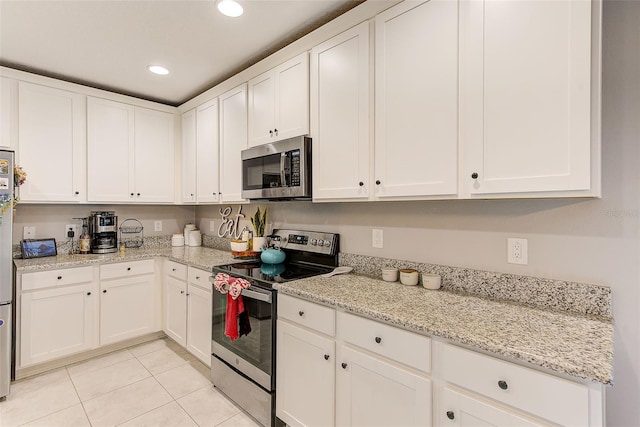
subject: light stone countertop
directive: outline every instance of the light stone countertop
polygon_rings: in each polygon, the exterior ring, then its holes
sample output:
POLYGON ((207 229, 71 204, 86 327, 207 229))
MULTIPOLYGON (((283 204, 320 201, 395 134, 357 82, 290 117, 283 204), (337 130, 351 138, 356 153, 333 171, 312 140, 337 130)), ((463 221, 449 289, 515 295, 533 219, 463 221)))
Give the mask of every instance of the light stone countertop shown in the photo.
POLYGON ((606 384, 613 384, 613 324, 610 320, 558 311, 535 308, 516 303, 500 301, 459 293, 441 290, 428 290, 420 286, 404 286, 398 282, 390 283, 377 279, 350 274, 328 278, 314 277, 276 285, 280 292, 337 308, 419 333, 443 338, 503 356, 576 377, 606 384))
POLYGON ((31 259, 14 259, 14 263, 18 272, 28 272, 58 268, 65 268, 97 264, 102 264, 147 259, 158 257, 166 257, 171 260, 205 270, 210 270, 212 266, 231 263, 235 261, 230 252, 203 247, 187 247, 152 248, 146 249, 127 248, 123 255, 118 252, 110 254, 67 255, 61 254, 57 256, 31 259))

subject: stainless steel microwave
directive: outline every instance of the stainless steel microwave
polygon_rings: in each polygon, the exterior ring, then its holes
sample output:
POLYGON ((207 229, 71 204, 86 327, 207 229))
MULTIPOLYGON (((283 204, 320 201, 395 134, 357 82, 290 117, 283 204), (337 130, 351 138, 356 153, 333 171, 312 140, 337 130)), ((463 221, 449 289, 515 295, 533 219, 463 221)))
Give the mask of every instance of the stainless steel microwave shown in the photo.
POLYGON ((247 199, 260 200, 276 200, 311 199, 311 137, 300 136, 258 146, 243 150, 241 154, 242 162, 242 197, 247 199))

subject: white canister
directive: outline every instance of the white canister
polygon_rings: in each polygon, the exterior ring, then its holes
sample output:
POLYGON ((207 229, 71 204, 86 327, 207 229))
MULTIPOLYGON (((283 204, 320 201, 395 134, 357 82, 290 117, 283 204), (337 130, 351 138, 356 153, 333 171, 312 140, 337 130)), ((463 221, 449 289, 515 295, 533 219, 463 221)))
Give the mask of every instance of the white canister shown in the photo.
POLYGON ((417 270, 413 269, 400 269, 400 280, 403 285, 412 286, 417 285, 419 280, 419 274, 417 270))
POLYGON ((398 270, 397 268, 389 267, 385 267, 381 269, 381 275, 383 280, 389 282, 394 282, 398 280, 398 270))
POLYGON ((184 236, 185 244, 188 245, 189 241, 189 232, 196 229, 196 228, 195 224, 186 224, 184 230, 184 236))
POLYGON ((190 230, 188 234, 188 246, 196 247, 197 246, 201 246, 202 242, 202 236, 200 231, 198 230, 190 230))
POLYGON ((422 281, 423 287, 427 289, 436 290, 440 288, 441 286, 441 276, 437 274, 429 273, 422 273, 422 281))
POLYGON ((172 237, 171 241, 171 245, 174 247, 184 246, 185 244, 185 239, 183 234, 173 234, 172 237))

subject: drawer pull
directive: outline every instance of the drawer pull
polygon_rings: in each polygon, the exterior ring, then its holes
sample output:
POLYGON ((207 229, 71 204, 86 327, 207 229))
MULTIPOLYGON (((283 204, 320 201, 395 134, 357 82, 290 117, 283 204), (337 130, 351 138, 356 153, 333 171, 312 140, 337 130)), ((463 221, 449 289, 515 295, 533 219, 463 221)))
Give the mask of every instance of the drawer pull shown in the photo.
POLYGON ((324 358, 325 360, 329 360, 330 356, 329 354, 324 354, 324 358))
POLYGON ((379 344, 380 344, 382 340, 381 337, 375 337, 375 342, 379 344))
POLYGON ((298 313, 301 318, 304 314, 304 311, 300 310, 298 313))
POLYGON ((127 271, 131 271, 131 267, 127 267, 127 271))
POLYGON ((451 420, 454 420, 455 416, 453 411, 447 411, 446 414, 447 418, 451 420))
POLYGON ((348 363, 343 362, 342 364, 341 362, 341 367, 344 369, 346 369, 348 365, 346 364, 348 363))
POLYGON ((195 278, 196 280, 200 280, 200 276, 196 276, 195 278))
POLYGON ((172 271, 174 272, 178 269, 175 268, 173 268, 172 271))
POLYGON ((101 292, 106 293, 107 293, 107 290, 106 289, 101 292))
POLYGON ((60 280, 62 279, 62 276, 57 276, 57 279, 60 280))
POLYGON ((503 390, 507 390, 508 389, 508 385, 506 381, 502 380, 499 380, 498 383, 499 388, 503 390))
POLYGON ((186 292, 183 290, 181 290, 180 293, 183 294, 186 292))
POLYGON ((87 296, 90 296, 91 294, 91 292, 87 292, 87 296))

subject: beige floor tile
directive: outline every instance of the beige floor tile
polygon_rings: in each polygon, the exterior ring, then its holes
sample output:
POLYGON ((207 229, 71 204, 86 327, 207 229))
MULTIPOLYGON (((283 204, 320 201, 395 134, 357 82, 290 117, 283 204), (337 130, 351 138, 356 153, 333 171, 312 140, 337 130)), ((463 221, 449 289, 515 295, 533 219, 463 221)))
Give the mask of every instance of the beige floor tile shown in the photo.
POLYGON ((36 389, 20 392, 11 390, 9 395, 5 401, 0 403, 0 426, 7 427, 20 425, 30 422, 80 403, 77 393, 70 379, 66 375, 55 382, 44 384, 36 389))
POLYGON ((73 376, 72 380, 75 386, 81 401, 86 401, 111 391, 139 381, 152 375, 149 372, 137 359, 133 358, 93 371, 73 376))
POLYGON ((238 408, 219 392, 213 388, 204 388, 177 400, 180 405, 195 421, 201 427, 213 427, 229 419, 241 412, 238 408))
POLYGON ((159 408, 153 410, 131 420, 121 425, 120 427, 197 427, 197 425, 187 413, 174 401, 159 408))
POLYGON ((138 356, 138 360, 154 375, 158 374, 179 366, 187 364, 193 359, 193 355, 185 354, 180 355, 168 348, 164 348, 144 355, 138 356))
POLYGON ((135 346, 128 349, 134 356, 138 357, 155 351, 162 350, 167 348, 167 342, 163 339, 159 339, 135 346))
POLYGON ((23 426, 25 427, 90 427, 89 421, 84 411, 82 404, 78 404, 68 408, 54 413, 50 415, 31 422, 23 426))
POLYGON ((155 376, 162 386, 171 394, 174 399, 177 399, 200 389, 208 387, 212 387, 212 383, 195 368, 190 364, 185 364, 161 373, 155 376))
POLYGON ((46 385, 70 379, 66 368, 62 368, 51 371, 35 376, 13 382, 10 387, 10 393, 13 395, 37 390, 46 385))
POLYGON ((97 427, 115 426, 133 419, 150 411, 166 404, 172 401, 171 397, 161 385, 153 378, 148 378, 138 382, 105 394, 90 400, 84 402, 84 407, 92 426, 97 427))
POLYGON ((69 366, 67 368, 70 376, 72 377, 89 372, 95 371, 120 362, 131 359, 135 356, 130 351, 125 349, 125 350, 118 351, 101 356, 69 366))
POLYGON ((258 423, 252 418, 243 412, 240 413, 225 421, 216 427, 263 427, 258 423))

